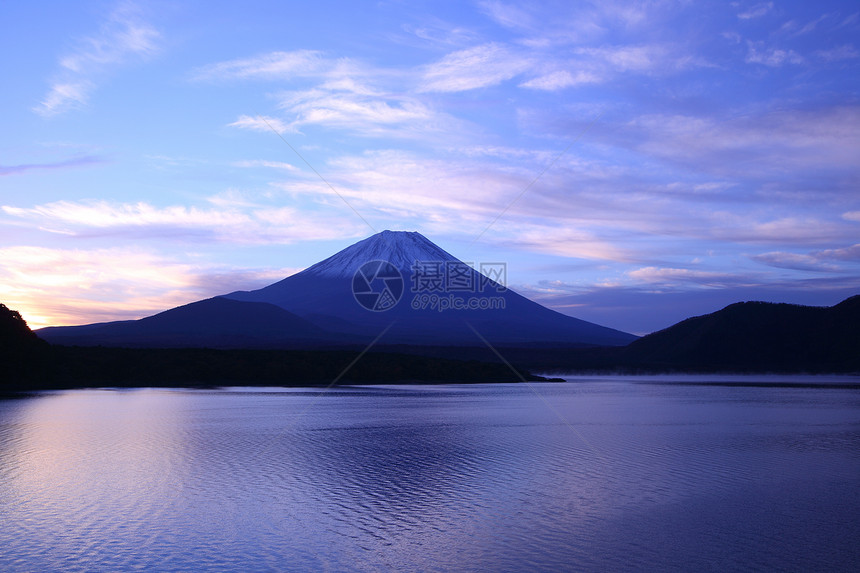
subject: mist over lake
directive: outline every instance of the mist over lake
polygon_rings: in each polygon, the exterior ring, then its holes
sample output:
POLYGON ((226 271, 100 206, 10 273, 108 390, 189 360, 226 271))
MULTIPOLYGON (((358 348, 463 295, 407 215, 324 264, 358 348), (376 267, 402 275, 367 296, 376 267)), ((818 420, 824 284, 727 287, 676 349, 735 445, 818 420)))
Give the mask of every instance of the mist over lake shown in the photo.
POLYGON ((0 402, 0 561, 7 571, 109 571, 138 569, 163 571, 438 570, 856 570, 860 556, 860 379, 847 377, 649 378, 576 377, 566 383, 343 387, 327 391, 277 388, 82 390, 46 393, 0 402))

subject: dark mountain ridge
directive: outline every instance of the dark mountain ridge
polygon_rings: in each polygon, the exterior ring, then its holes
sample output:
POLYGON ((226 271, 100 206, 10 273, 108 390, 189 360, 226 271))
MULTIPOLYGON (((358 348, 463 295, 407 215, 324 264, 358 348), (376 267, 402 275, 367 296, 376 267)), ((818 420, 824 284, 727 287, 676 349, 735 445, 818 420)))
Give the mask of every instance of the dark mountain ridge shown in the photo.
POLYGON ((0 394, 7 382, 14 380, 29 381, 39 380, 43 373, 41 369, 43 365, 42 356, 49 346, 33 333, 19 312, 9 309, 5 304, 0 304, 0 394))
POLYGON ((39 330, 39 335, 54 344, 89 346, 105 345, 117 347, 156 347, 173 348, 192 347, 225 348, 293 346, 298 347, 331 342, 331 337, 322 329, 308 321, 273 304, 237 301, 221 297, 214 297, 171 309, 139 320, 121 321, 73 327, 50 327, 39 330))
POLYGON ((678 370, 763 371, 786 372, 790 371, 833 372, 860 371, 860 294, 831 307, 813 307, 782 303, 752 302, 735 303, 711 314, 690 318, 668 328, 648 335, 619 350, 619 360, 623 364, 678 370))
POLYGON ((2 348, 17 348, 39 342, 39 338, 29 327, 19 312, 8 308, 5 304, 0 303, 0 344, 2 344, 2 348))

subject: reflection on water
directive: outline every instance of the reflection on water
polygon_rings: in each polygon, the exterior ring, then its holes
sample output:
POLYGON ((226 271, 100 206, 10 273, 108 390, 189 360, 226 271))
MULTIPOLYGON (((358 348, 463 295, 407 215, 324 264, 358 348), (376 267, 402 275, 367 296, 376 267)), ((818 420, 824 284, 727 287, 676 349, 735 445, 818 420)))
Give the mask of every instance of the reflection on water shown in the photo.
POLYGON ((270 389, 71 391, 0 403, 0 569, 13 571, 216 570, 541 570, 856 569, 860 555, 860 393, 857 389, 664 385, 664 379, 580 378, 565 384, 344 388, 327 392, 270 389))

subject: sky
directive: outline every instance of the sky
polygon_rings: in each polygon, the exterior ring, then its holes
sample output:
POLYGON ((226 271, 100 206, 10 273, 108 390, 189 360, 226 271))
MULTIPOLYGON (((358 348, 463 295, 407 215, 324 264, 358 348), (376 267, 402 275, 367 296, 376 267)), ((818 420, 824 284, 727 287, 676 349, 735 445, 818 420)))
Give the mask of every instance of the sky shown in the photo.
POLYGON ((266 286, 384 229, 418 231, 467 263, 506 262, 509 287, 557 311, 640 335, 745 299, 829 306, 860 292, 860 6, 855 1, 781 2, 594 1, 167 2, 91 1, 0 3, 0 302, 20 311, 32 328, 136 318, 211 296, 266 286))

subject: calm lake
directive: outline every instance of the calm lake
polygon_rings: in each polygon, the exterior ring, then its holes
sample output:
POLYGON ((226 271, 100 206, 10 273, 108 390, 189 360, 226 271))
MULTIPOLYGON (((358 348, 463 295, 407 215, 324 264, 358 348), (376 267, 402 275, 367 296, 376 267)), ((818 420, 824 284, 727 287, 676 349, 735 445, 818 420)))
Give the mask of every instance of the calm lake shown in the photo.
POLYGON ((672 378, 576 377, 565 383, 343 387, 335 389, 78 390, 0 401, 0 571, 290 571, 753 570, 855 570, 860 569, 860 397, 859 378, 672 378), (696 385, 706 380, 734 385, 696 385))

